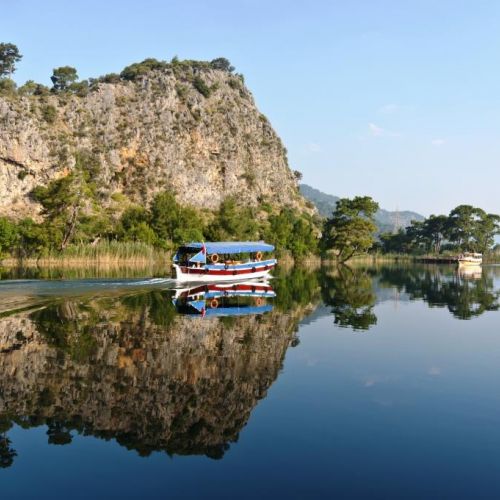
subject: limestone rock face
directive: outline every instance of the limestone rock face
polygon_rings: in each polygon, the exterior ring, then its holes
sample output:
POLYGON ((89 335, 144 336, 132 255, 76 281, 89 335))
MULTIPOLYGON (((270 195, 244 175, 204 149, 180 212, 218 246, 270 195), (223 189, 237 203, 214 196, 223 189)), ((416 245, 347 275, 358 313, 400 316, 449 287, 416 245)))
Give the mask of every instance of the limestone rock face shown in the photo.
POLYGON ((265 116, 257 109, 252 96, 239 77, 224 71, 205 68, 185 68, 181 71, 167 68, 155 70, 135 80, 96 84, 86 96, 66 95, 0 97, 0 215, 19 217, 36 214, 39 208, 30 198, 29 193, 36 185, 45 185, 52 179, 67 175, 74 166, 77 151, 91 151, 100 162, 99 195, 102 205, 110 204, 113 196, 125 195, 132 202, 143 204, 149 202, 156 193, 165 188, 174 191, 179 202, 199 207, 215 209, 226 196, 236 195, 241 202, 251 206, 266 200, 278 205, 304 208, 304 200, 298 192, 296 181, 287 163, 286 150, 265 116), (208 97, 204 96, 192 82, 201 79, 210 90, 208 97))

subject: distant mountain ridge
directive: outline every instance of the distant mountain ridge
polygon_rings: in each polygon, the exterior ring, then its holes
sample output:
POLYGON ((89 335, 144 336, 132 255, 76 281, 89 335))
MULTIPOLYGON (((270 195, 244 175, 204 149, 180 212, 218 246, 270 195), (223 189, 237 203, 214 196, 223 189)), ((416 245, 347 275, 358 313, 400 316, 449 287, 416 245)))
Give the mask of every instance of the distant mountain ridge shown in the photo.
MULTIPOLYGON (((409 226, 412 220, 423 221, 425 216, 412 211, 390 211, 383 209, 379 209, 375 216, 376 223, 380 232, 394 231, 399 228, 403 228, 409 226)), ((330 216, 335 207, 337 202, 340 198, 323 192, 306 184, 300 184, 300 191, 303 196, 315 205, 321 215, 325 217, 330 216)))

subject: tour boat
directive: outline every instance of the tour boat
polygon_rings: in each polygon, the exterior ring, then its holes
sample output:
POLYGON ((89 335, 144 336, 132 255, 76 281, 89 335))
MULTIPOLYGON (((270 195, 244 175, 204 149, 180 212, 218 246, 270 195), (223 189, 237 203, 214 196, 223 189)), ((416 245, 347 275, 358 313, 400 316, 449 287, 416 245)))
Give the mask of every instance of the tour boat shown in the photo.
POLYGON ((260 241, 256 242, 192 242, 182 246, 178 250, 173 259, 173 267, 177 281, 186 282, 228 281, 243 280, 266 277, 277 264, 276 258, 263 258, 263 253, 274 251, 274 246, 260 241))
POLYGON ((459 255, 457 260, 459 266, 480 266, 482 263, 482 254, 480 253, 472 253, 466 252, 460 255, 459 255))
POLYGON ((172 302, 179 313, 196 316, 235 316, 257 314, 261 314, 272 310, 272 305, 266 303, 266 299, 276 297, 275 293, 271 286, 265 281, 247 281, 232 284, 226 283, 218 283, 202 284, 189 288, 177 289, 172 302))

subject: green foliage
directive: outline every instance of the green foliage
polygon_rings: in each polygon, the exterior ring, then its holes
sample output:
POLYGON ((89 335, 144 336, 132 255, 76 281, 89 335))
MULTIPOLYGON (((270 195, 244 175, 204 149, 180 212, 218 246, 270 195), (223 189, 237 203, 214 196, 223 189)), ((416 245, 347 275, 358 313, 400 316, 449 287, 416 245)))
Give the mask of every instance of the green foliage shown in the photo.
POLYGON ((36 89, 37 91, 37 86, 38 84, 32 80, 27 80, 20 88, 19 86, 18 92, 20 95, 25 96, 35 95, 36 89))
POLYGON ((209 240, 213 241, 240 240, 250 240, 256 237, 258 226, 255 220, 255 216, 250 208, 239 206, 234 198, 228 197, 222 202, 214 220, 209 226, 207 231, 209 240))
POLYGON ((70 85, 69 84, 68 90, 73 93, 80 97, 84 97, 88 94, 89 90, 89 82, 86 80, 84 80, 79 82, 75 82, 70 85))
POLYGON ((222 57, 214 59, 210 62, 210 66, 214 69, 224 71, 231 73, 234 72, 235 68, 231 64, 229 60, 223 57, 222 57))
POLYGON ((64 91, 69 90, 71 85, 75 83, 78 78, 77 72, 75 68, 68 66, 62 66, 64 67, 55 68, 51 77, 52 82, 54 91, 64 91))
POLYGON ((15 95, 16 91, 16 83, 12 80, 9 78, 3 78, 1 79, 0 80, 0 95, 8 96, 15 95))
POLYGON ((120 75, 122 79, 133 81, 140 77, 145 75, 151 71, 155 70, 159 70, 168 67, 168 63, 152 58, 148 58, 139 63, 134 63, 124 68, 120 75))
POLYGON ((441 215, 432 215, 423 221, 413 221, 405 230, 401 230, 395 234, 386 233, 381 235, 382 248, 384 252, 411 253, 418 254, 430 252, 438 254, 444 249, 454 251, 469 251, 486 252, 493 246, 495 235, 500 234, 500 216, 495 214, 487 214, 484 210, 468 205, 460 205, 451 211, 449 216, 441 215))
POLYGON ((15 72, 16 67, 16 63, 20 61, 22 57, 17 46, 11 43, 0 43, 0 78, 7 77, 15 72))
POLYGON ((207 98, 211 95, 211 90, 200 76, 196 76, 193 81, 193 85, 197 91, 201 94, 206 98, 207 98))
POLYGON ((266 233, 266 241, 275 245, 278 249, 290 251, 294 258, 300 258, 317 251, 318 240, 313 222, 306 219, 300 215, 296 215, 292 209, 288 208, 283 208, 278 215, 271 215, 269 218, 269 227, 266 233))
POLYGON ((188 91, 188 87, 185 85, 178 83, 177 83, 175 87, 176 91, 178 96, 181 101, 184 101, 187 96, 188 91))
MULTIPOLYGON (((91 220, 92 224, 89 224, 89 204, 93 206, 95 211, 99 212, 99 205, 90 203, 95 200, 96 180, 100 170, 100 164, 98 160, 91 152, 83 150, 75 154, 75 166, 69 175, 52 181, 46 186, 36 186, 31 194, 34 200, 42 204, 42 212, 45 217, 44 225, 49 239, 49 248, 62 250, 73 240, 79 229, 85 228, 85 223, 99 227, 96 220, 91 220)), ((84 237, 89 238, 93 236, 80 232, 80 238, 84 237)))
POLYGON ((45 96, 50 93, 49 88, 44 85, 37 83, 32 80, 27 80, 18 90, 19 95, 24 96, 45 96))
POLYGON ((189 207, 183 207, 177 203, 173 194, 169 192, 164 192, 157 195, 154 199, 151 206, 151 224, 162 246, 167 248, 172 244, 177 245, 189 241, 199 241, 203 240, 203 222, 197 211, 193 208, 189 207))
POLYGON ((373 286, 373 278, 368 272, 362 269, 352 269, 346 266, 339 266, 334 274, 321 274, 322 280, 321 287, 323 302, 330 307, 334 317, 334 323, 342 327, 350 327, 354 330, 367 330, 373 325, 377 323, 377 318, 374 312, 374 308, 376 300, 376 295, 373 286))
POLYGON ((12 221, 5 217, 0 217, 0 257, 4 254, 11 251, 15 244, 18 237, 17 229, 16 225, 12 221))
POLYGON ((45 250, 49 247, 49 234, 43 225, 35 223, 31 218, 26 218, 17 223, 17 228, 18 236, 17 245, 14 253, 21 257, 29 257, 43 254, 45 250))
POLYGON ((98 78, 99 82, 106 83, 116 84, 121 82, 121 78, 119 74, 115 73, 109 73, 98 78))
POLYGON ((325 221, 321 244, 324 254, 332 249, 340 262, 344 262, 355 255, 365 253, 371 248, 375 241, 374 234, 377 228, 374 222, 374 216, 378 209, 378 204, 371 198, 366 196, 362 197, 354 197, 354 199, 342 198, 338 200, 335 210, 330 218, 325 221))
POLYGON ((156 236, 153 230, 149 224, 149 213, 145 208, 138 206, 128 207, 122 215, 120 222, 120 228, 118 232, 119 237, 125 241, 137 241, 152 244, 156 243, 156 236))
POLYGON ((57 117, 57 112, 56 108, 52 105, 46 104, 48 105, 44 105, 41 109, 41 113, 42 117, 46 122, 50 124, 54 123, 57 117))

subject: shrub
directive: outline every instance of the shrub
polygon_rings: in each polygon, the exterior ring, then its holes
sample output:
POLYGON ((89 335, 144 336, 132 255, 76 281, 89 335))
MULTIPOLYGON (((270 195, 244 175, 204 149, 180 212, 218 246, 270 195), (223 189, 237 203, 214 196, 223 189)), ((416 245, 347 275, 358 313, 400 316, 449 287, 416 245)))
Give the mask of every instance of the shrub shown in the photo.
POLYGON ((56 108, 52 105, 46 105, 41 108, 41 109, 42 118, 48 123, 50 124, 54 123, 57 117, 57 112, 56 108))
POLYGON ((210 65, 213 69, 225 71, 231 73, 235 70, 234 66, 232 66, 228 59, 222 57, 214 59, 210 63, 210 65))
POLYGON ((9 78, 4 78, 0 79, 0 95, 12 95, 16 93, 16 83, 12 80, 9 78))
POLYGON ((193 81, 193 85, 197 91, 201 94, 206 98, 210 97, 211 91, 210 89, 200 76, 196 76, 193 81))
POLYGON ((120 74, 121 78, 126 80, 133 81, 142 76, 154 70, 163 69, 169 65, 163 61, 159 61, 153 58, 149 58, 139 63, 135 63, 124 68, 120 74))

